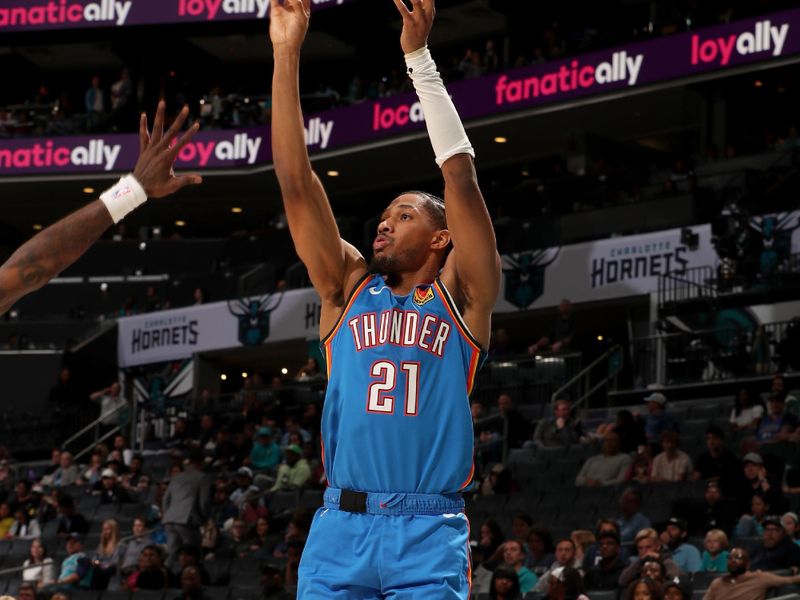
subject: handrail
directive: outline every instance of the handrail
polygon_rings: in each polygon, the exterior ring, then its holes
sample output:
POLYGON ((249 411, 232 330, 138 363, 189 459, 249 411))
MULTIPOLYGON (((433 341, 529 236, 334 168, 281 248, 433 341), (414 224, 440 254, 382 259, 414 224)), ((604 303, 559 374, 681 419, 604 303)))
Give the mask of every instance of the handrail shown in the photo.
POLYGON ((128 409, 129 407, 127 402, 118 406, 109 412, 102 414, 96 419, 87 425, 61 444, 62 449, 83 435, 89 432, 93 428, 101 424, 104 419, 116 414, 123 409, 128 409))
POLYGON ((613 346, 605 353, 593 361, 569 381, 556 390, 551 397, 551 403, 554 404, 561 394, 572 386, 589 372, 596 365, 607 358, 612 353, 621 347, 617 344, 613 346))
POLYGON ((562 398, 566 391, 571 389, 579 384, 583 384, 584 390, 581 396, 575 400, 571 402, 570 406, 573 410, 581 405, 597 391, 608 384, 611 379, 619 373, 619 368, 612 373, 610 369, 602 379, 592 386, 589 378, 595 367, 602 363, 609 362, 614 355, 622 356, 622 347, 618 344, 614 344, 603 354, 588 365, 574 377, 555 391, 551 397, 551 404, 554 405, 556 401, 562 398))

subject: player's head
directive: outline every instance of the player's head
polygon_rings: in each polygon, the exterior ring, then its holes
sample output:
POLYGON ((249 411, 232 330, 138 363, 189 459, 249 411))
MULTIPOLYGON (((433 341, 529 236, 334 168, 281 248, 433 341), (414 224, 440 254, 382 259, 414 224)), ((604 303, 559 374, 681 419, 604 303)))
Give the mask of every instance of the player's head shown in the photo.
POLYGON ((417 191, 401 193, 382 213, 373 247, 373 257, 370 265, 373 271, 387 274, 416 271, 424 267, 429 261, 433 261, 438 268, 442 264, 450 248, 450 236, 447 227, 443 200, 428 193, 417 191))

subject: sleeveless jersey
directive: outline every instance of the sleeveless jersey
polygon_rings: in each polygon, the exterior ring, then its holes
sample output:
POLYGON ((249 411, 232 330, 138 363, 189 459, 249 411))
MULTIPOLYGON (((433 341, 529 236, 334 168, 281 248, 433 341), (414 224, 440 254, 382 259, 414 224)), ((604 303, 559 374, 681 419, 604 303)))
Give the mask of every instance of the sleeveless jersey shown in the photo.
POLYGON ((322 416, 323 461, 329 484, 333 487, 366 492, 449 494, 462 490, 472 479, 474 435, 468 397, 484 354, 463 323, 442 281, 418 286, 407 296, 395 296, 380 275, 367 275, 356 287, 335 328, 322 342, 326 358, 329 381, 322 416))

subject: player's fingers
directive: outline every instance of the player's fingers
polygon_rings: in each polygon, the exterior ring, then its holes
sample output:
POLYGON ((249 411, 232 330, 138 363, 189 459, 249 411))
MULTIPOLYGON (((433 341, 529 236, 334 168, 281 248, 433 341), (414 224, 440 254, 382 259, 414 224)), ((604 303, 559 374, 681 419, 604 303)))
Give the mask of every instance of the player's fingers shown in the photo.
POLYGON ((393 0, 397 8, 401 15, 404 19, 410 16, 410 12, 404 1, 405 0, 393 0))
POLYGON ((190 174, 186 175, 176 176, 172 178, 170 186, 172 193, 180 189, 189 185, 196 185, 201 184, 203 180, 201 176, 197 174, 190 174))
POLYGON ((412 7, 412 14, 418 15, 424 12, 424 8, 422 0, 410 0, 412 7))
POLYGON ((150 141, 150 136, 147 127, 147 117, 145 113, 142 113, 140 120, 140 127, 139 131, 140 143, 140 154, 144 152, 149 145, 150 141))
POLYGON ((160 143, 162 147, 169 145, 176 136, 183 126, 189 113, 188 106, 184 106, 164 136, 160 143))
POLYGON ((307 16, 310 16, 312 0, 302 0, 302 5, 303 9, 307 16))
POLYGON ((163 136, 163 129, 165 114, 165 103, 162 99, 158 104, 158 105, 151 135, 151 139, 154 144, 160 142, 163 136))
POLYGON ((184 134, 179 141, 170 148, 170 161, 173 162, 182 148, 187 144, 198 131, 200 126, 198 122, 195 122, 184 134))

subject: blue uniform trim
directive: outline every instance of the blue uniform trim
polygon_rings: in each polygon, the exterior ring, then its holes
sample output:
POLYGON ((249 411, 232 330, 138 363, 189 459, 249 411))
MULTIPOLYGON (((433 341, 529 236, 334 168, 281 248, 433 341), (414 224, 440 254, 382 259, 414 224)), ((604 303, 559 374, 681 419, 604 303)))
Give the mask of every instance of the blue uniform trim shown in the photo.
MULTIPOLYGON (((464 512, 465 504, 462 494, 417 494, 395 493, 368 493, 366 503, 366 514, 391 516, 408 515, 424 515, 433 516, 445 514, 456 514, 464 512)), ((328 487, 324 493, 324 504, 325 508, 338 510, 341 489, 328 487)))

